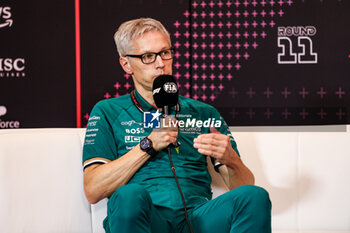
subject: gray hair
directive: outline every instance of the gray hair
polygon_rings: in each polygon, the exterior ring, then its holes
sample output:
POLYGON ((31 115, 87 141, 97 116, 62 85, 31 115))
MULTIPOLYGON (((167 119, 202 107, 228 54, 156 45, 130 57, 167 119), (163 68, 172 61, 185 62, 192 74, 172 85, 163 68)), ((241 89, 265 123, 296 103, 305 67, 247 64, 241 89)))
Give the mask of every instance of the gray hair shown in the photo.
POLYGON ((170 37, 168 32, 162 24, 158 21, 154 19, 150 18, 139 18, 122 23, 115 34, 114 33, 114 38, 118 52, 121 57, 126 55, 128 53, 133 49, 132 45, 132 41, 136 38, 150 31, 155 30, 165 34, 171 46, 171 42, 170 37))

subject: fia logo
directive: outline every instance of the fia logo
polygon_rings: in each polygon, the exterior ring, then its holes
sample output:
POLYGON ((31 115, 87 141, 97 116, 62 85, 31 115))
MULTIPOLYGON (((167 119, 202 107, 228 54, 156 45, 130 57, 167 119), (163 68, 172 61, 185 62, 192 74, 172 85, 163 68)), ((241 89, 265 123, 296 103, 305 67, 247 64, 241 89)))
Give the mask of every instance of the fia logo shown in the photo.
POLYGON ((155 112, 145 112, 143 113, 144 121, 144 128, 160 128, 161 126, 160 118, 161 114, 158 110, 155 112))
POLYGON ((318 54, 313 51, 313 42, 311 38, 312 36, 316 35, 316 28, 313 26, 289 26, 285 27, 279 27, 277 32, 278 36, 278 46, 282 52, 278 53, 278 64, 317 64, 318 58, 318 54), (297 43, 297 46, 294 45, 297 43))
POLYGON ((173 82, 166 82, 163 86, 165 92, 168 93, 176 93, 177 91, 177 85, 173 82))
POLYGON ((12 14, 11 16, 11 8, 6 6, 7 7, 1 7, 0 5, 0 28, 3 28, 9 26, 7 27, 11 27, 13 23, 13 20, 11 18, 12 14), (1 21, 5 20, 5 22, 1 22, 1 21))

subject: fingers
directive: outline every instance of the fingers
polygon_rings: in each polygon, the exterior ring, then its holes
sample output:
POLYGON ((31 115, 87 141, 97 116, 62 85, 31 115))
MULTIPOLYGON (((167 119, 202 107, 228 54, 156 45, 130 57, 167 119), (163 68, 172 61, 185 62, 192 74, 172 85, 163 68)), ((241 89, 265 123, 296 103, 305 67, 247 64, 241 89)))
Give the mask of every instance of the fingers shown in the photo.
POLYGON ((210 132, 212 133, 216 133, 220 134, 220 132, 213 126, 210 127, 210 132))
POLYGON ((220 143, 224 141, 229 141, 229 137, 226 135, 222 134, 218 132, 218 133, 201 134, 196 138, 194 140, 195 143, 198 142, 206 144, 215 144, 220 143))
POLYGON ((174 142, 177 140, 178 132, 170 132, 166 133, 163 137, 165 142, 173 143, 174 142))
POLYGON ((154 149, 158 151, 162 150, 170 144, 175 142, 177 139, 178 133, 179 132, 175 131, 154 130, 149 136, 149 137, 152 141, 154 149))
POLYGON ((205 144, 195 143, 194 146, 198 151, 200 153, 209 156, 213 157, 218 158, 225 152, 225 147, 216 146, 216 145, 205 144))
POLYGON ((225 151, 226 150, 226 146, 222 143, 219 141, 218 141, 211 139, 206 139, 198 140, 200 139, 195 139, 194 142, 193 147, 197 149, 199 153, 209 156, 217 158, 221 156, 225 151))
POLYGON ((199 147, 198 152, 204 155, 213 157, 219 159, 222 157, 222 153, 214 150, 211 150, 201 149, 199 147))
POLYGON ((194 141, 193 147, 197 149, 199 153, 209 156, 217 158, 221 158, 229 148, 229 146, 231 146, 229 137, 226 135, 222 134, 215 129, 214 127, 209 134, 203 134, 194 139, 193 143, 194 141))

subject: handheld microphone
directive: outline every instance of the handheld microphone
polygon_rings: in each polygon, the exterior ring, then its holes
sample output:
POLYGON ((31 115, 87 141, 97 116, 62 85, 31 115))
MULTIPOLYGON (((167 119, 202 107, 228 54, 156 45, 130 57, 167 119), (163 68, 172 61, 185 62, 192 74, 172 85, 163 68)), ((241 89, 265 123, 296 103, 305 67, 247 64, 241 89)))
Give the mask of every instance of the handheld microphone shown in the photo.
MULTIPOLYGON (((170 75, 161 75, 156 78, 153 83, 152 94, 153 92, 153 98, 157 107, 158 108, 162 108, 162 111, 165 117, 166 116, 170 115, 170 108, 178 104, 178 87, 176 81, 174 77, 170 75)), ((170 147, 168 145, 168 153, 169 159, 176 183, 179 190, 184 207, 186 221, 191 233, 193 233, 193 231, 190 223, 188 217, 187 209, 184 197, 177 177, 175 172, 175 168, 172 160, 170 151, 170 147)), ((176 142, 172 143, 176 150, 179 155, 179 151, 180 143, 177 139, 176 142)))
MULTIPOLYGON (((178 87, 176 81, 174 77, 170 75, 160 75, 154 80, 153 85, 152 91, 153 95, 153 98, 157 107, 163 109, 163 113, 165 117, 170 115, 170 108, 178 104, 178 87)), ((181 144, 177 141, 173 143, 173 147, 178 148, 181 144)))
POLYGON ((170 75, 160 75, 154 80, 153 85, 152 94, 153 92, 153 98, 157 107, 163 109, 163 113, 167 115, 169 115, 169 108, 173 107, 173 106, 177 105, 178 101, 178 87, 176 81, 174 77, 170 75))

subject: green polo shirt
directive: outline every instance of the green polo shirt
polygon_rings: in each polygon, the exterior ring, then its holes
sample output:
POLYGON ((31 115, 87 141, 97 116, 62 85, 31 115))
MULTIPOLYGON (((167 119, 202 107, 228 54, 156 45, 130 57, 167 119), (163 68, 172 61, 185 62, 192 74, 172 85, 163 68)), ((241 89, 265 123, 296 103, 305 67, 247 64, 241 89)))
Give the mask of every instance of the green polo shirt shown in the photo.
MULTIPOLYGON (((212 198, 211 186, 211 178, 208 171, 206 157, 198 152, 193 146, 193 139, 201 134, 210 132, 209 125, 214 125, 222 133, 230 136, 232 146, 238 153, 235 142, 226 123, 215 108, 209 105, 180 95, 179 100, 180 109, 177 114, 177 118, 179 122, 179 131, 178 140, 181 144, 178 154, 174 148, 171 148, 171 154, 177 176, 185 198, 186 202, 189 207, 202 203, 212 198)), ((98 157, 114 160, 119 158, 125 154, 134 147, 138 145, 141 140, 153 131, 149 128, 144 128, 143 119, 143 114, 132 102, 130 93, 121 97, 104 100, 97 103, 91 112, 87 127, 83 153, 83 162, 98 157)), ((136 183, 142 185, 148 190, 155 205, 173 208, 183 208, 180 195, 170 165, 167 149, 163 149, 154 157, 149 159, 134 175, 128 183, 136 183)), ((137 100, 146 112, 156 110, 142 98, 140 94, 135 89, 135 96, 137 100)))

